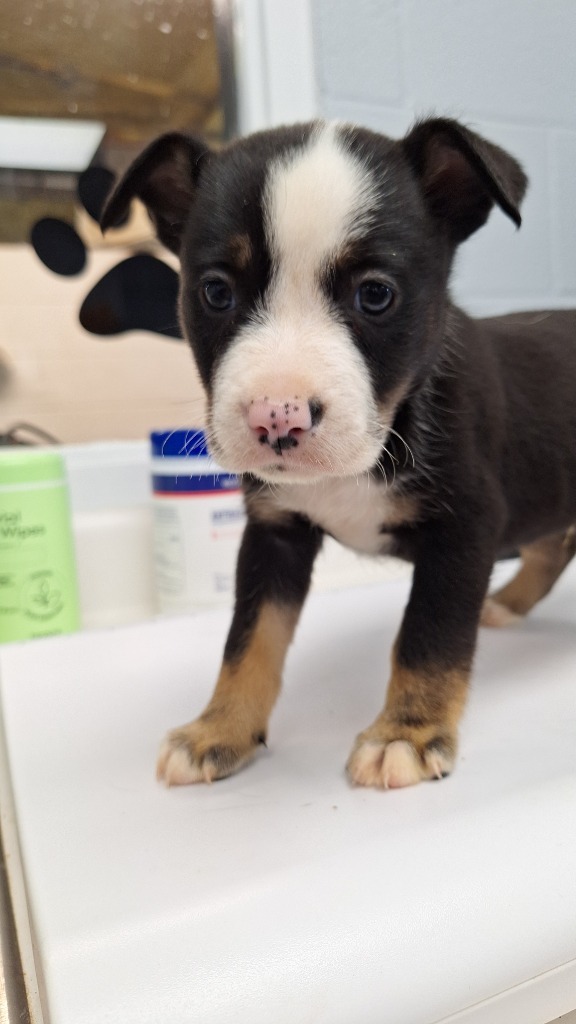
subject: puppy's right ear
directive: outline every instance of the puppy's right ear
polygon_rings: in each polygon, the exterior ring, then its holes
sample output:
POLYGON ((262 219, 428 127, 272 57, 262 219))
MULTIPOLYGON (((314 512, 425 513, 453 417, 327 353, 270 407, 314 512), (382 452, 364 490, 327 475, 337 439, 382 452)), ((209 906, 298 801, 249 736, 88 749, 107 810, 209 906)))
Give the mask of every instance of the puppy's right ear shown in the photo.
POLYGON ((182 235, 202 163, 211 154, 211 150, 200 140, 178 133, 170 133, 162 136, 149 145, 131 165, 115 187, 106 201, 99 223, 103 232, 119 223, 125 215, 132 199, 137 197, 144 203, 153 222, 159 240, 174 253, 179 254, 182 235))

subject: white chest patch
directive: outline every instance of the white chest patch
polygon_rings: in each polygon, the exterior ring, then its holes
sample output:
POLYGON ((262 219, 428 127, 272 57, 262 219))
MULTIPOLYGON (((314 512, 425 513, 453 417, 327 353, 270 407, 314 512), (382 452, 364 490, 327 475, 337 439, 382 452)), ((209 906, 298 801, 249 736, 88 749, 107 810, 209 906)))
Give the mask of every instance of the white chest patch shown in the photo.
POLYGON ((391 529, 410 519, 406 499, 394 494, 394 489, 378 483, 367 474, 356 477, 327 479, 314 484, 285 484, 274 488, 275 503, 281 508, 302 514, 321 527, 345 546, 366 554, 385 554, 388 549, 388 540, 385 533, 387 527, 391 529))

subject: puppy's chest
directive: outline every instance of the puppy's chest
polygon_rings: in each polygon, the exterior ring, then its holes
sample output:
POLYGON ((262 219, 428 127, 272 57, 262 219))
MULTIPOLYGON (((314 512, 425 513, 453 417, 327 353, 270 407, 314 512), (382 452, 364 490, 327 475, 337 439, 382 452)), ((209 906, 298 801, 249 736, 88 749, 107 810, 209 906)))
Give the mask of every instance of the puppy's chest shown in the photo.
POLYGON ((357 478, 331 480, 311 485, 303 484, 292 484, 280 485, 274 492, 274 505, 279 508, 304 515, 344 545, 362 553, 375 555, 389 553, 393 539, 391 534, 394 529, 414 521, 415 515, 415 503, 410 499, 394 492, 394 487, 387 487, 366 474, 357 478))

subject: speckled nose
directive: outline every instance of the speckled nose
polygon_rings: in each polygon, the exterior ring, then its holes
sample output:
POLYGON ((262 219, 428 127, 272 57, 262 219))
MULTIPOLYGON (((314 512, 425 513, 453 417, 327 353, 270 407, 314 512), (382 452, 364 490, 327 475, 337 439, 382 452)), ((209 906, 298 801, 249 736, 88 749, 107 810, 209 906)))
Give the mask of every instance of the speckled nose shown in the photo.
POLYGON ((247 410, 248 425, 257 436, 260 443, 269 445, 278 454, 287 449, 296 447, 304 435, 320 420, 322 413, 321 403, 314 399, 305 399, 296 396, 278 401, 268 397, 256 398, 251 401, 247 410))

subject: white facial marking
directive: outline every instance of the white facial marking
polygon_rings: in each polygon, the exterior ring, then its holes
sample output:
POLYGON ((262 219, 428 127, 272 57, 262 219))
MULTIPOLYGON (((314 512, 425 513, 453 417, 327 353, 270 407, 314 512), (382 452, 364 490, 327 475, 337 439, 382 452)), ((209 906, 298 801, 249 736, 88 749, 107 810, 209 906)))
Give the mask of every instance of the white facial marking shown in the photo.
POLYGON ((272 264, 272 278, 262 306, 239 332, 226 354, 215 377, 210 421, 212 446, 217 459, 225 468, 253 473, 268 481, 317 479, 326 476, 347 476, 363 472, 376 463, 390 423, 382 423, 374 398, 368 368, 346 326, 342 324, 323 291, 320 276, 348 242, 360 235, 378 199, 378 183, 358 158, 348 152, 336 126, 320 124, 302 149, 294 149, 271 164, 264 190, 264 223, 272 264), (299 401, 320 401, 324 412, 319 423, 289 449, 276 455, 267 443, 258 443, 245 418, 249 403, 265 398, 275 402, 293 401, 297 397, 299 401))
POLYGON ((272 166, 265 191, 266 233, 273 260, 279 269, 268 307, 272 310, 301 308, 303 300, 319 301, 318 274, 346 243, 360 236, 377 201, 378 194, 375 180, 365 167, 346 150, 339 138, 337 126, 329 123, 316 131, 305 151, 280 159, 272 166))

